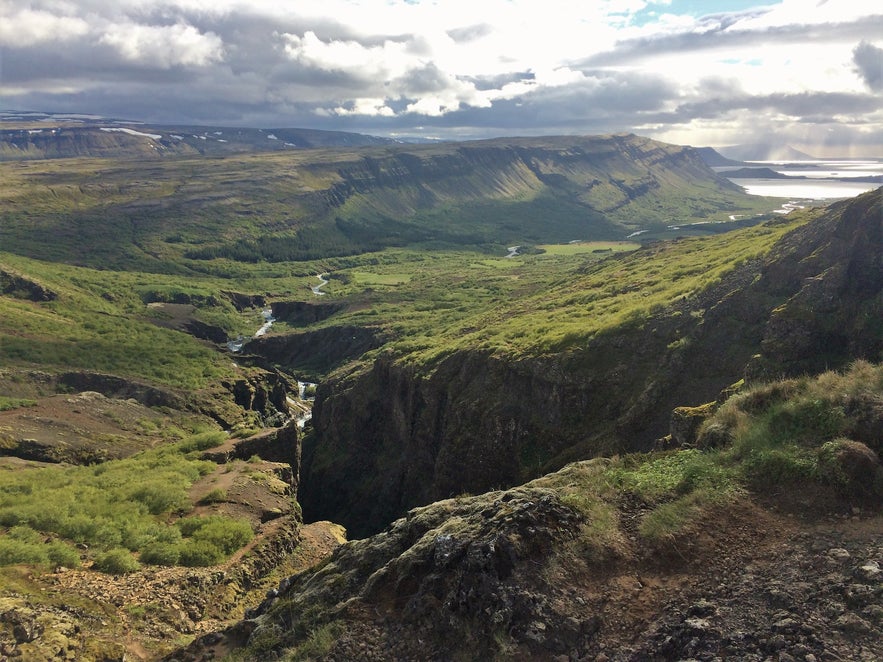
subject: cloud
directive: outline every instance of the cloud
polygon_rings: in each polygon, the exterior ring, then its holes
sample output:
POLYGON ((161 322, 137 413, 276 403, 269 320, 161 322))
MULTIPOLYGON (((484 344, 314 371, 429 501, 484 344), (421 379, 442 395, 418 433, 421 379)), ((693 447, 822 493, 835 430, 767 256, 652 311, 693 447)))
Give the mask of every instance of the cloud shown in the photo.
POLYGON ((853 51, 853 60, 857 71, 866 84, 871 90, 878 91, 883 91, 883 49, 874 46, 866 41, 862 41, 853 51))
POLYGON ((47 11, 24 8, 16 11, 0 13, 0 47, 21 48, 52 41, 57 42, 64 42, 85 35, 89 32, 89 26, 85 19, 76 16, 56 15, 47 11))
POLYGON ((141 25, 133 23, 125 23, 111 26, 99 37, 99 42, 113 47, 124 59, 143 65, 165 69, 177 66, 203 66, 222 60, 223 52, 221 39, 213 33, 203 34, 193 26, 179 23, 169 26, 141 25))
MULTIPOLYGON (((784 46, 790 44, 808 44, 815 40, 819 42, 853 40, 867 34, 883 31, 883 14, 845 22, 839 22, 822 25, 814 24, 797 24, 778 26, 753 27, 746 25, 736 29, 730 29, 740 22, 735 20, 721 20, 716 16, 703 17, 692 29, 672 33, 654 34, 619 41, 612 50, 595 54, 577 63, 587 67, 620 65, 649 60, 660 55, 675 53, 681 55, 706 51, 723 51, 734 48, 747 49, 768 46, 784 46)), ((741 16, 756 16, 759 14, 744 14, 741 16)))
POLYGON ((883 17, 862 3, 819 3, 815 0, 759 0, 756 9, 695 16, 677 9, 694 3, 630 0, 577 3, 567 0, 483 0, 480 4, 425 0, 300 0, 296 3, 255 0, 0 0, 0 96, 4 107, 104 114, 156 122, 248 124, 272 127, 295 126, 375 132, 425 131, 458 137, 527 133, 635 131, 709 145, 716 135, 746 134, 755 127, 800 135, 811 126, 830 127, 832 119, 856 130, 842 133, 871 143, 874 129, 883 135, 880 106, 883 17))
POLYGON ((487 23, 482 23, 453 29, 446 32, 449 37, 456 42, 471 42, 489 35, 493 32, 493 27, 487 23))

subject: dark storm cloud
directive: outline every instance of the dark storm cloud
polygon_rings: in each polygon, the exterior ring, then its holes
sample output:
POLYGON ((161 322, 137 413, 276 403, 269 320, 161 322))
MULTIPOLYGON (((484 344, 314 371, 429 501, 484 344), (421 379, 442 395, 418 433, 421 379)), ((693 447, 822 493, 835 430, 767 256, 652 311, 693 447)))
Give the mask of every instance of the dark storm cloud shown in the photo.
POLYGON ((403 76, 394 81, 396 86, 407 90, 412 94, 422 94, 442 91, 446 89, 450 86, 450 75, 440 70, 435 64, 430 62, 418 68, 410 70, 403 76))
POLYGON ((450 30, 445 33, 452 39, 457 42, 469 42, 474 41, 490 34, 493 32, 492 26, 486 23, 482 23, 461 28, 450 30))
POLYGON ((491 90, 500 89, 507 84, 512 83, 528 81, 533 81, 536 77, 534 72, 530 71, 521 71, 492 76, 469 76, 462 78, 473 84, 477 90, 491 90))
POLYGON ((679 105, 675 111, 658 116, 657 121, 674 121, 683 122, 696 118, 714 119, 726 116, 734 111, 744 111, 756 113, 772 111, 795 118, 809 117, 820 114, 832 116, 846 114, 850 115, 868 113, 878 109, 880 105, 879 99, 863 94, 807 92, 796 94, 782 94, 756 95, 738 94, 726 97, 712 97, 679 105))
POLYGON ((717 20, 713 17, 706 17, 700 30, 621 41, 612 50, 597 54, 577 62, 574 66, 588 67, 626 64, 638 60, 660 55, 736 47, 760 46, 773 44, 778 45, 789 43, 802 44, 835 40, 854 41, 876 31, 883 35, 883 13, 853 21, 840 23, 791 25, 757 29, 730 29, 739 22, 717 20))
POLYGON ((853 51, 853 60, 856 68, 859 74, 870 89, 876 91, 883 91, 883 49, 874 46, 866 41, 862 41, 853 51))
POLYGON ((4 49, 2 53, 2 80, 5 84, 16 83, 27 83, 32 85, 40 81, 54 81, 65 80, 71 83, 78 81, 91 85, 98 81, 109 83, 137 80, 139 85, 151 85, 192 80, 197 74, 191 69, 182 66, 156 67, 147 62, 122 60, 112 47, 100 44, 93 45, 74 42, 61 52, 48 50, 41 45, 15 49, 4 49))

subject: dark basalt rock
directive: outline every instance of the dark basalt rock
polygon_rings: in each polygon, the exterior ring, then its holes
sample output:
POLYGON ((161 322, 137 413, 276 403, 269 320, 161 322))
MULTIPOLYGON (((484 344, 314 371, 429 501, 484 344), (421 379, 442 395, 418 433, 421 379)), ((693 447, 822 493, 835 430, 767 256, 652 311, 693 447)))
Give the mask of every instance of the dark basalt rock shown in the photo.
POLYGON ((0 293, 17 298, 24 299, 36 302, 43 302, 52 301, 58 298, 57 293, 35 281, 18 274, 8 271, 4 269, 0 269, 0 293))
POLYGON ((249 341, 243 350, 249 354, 259 356, 273 364, 298 373, 308 375, 318 375, 326 373, 343 364, 381 346, 384 341, 383 335, 371 328, 352 326, 338 326, 319 329, 314 331, 274 336, 263 336, 249 341))
POLYGON ((185 400, 179 395, 171 390, 159 388, 130 379, 100 373, 81 371, 61 373, 57 378, 58 384, 75 392, 94 391, 111 398, 126 399, 131 398, 146 406, 162 406, 181 410, 186 408, 185 400))
POLYGON ((265 299, 262 295, 257 295, 247 294, 229 291, 221 293, 227 297, 238 311, 241 312, 248 309, 266 306, 265 299))
POLYGON ((327 319, 344 308, 343 304, 327 303, 318 304, 299 301, 282 301, 273 302, 271 306, 273 315, 276 319, 295 326, 305 326, 327 319))

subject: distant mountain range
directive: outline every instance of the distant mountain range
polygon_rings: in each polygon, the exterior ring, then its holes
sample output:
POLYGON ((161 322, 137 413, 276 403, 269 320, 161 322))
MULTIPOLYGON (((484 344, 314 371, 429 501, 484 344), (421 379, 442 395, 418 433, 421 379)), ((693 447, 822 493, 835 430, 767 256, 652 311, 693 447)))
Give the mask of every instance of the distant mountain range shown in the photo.
MULTIPOLYGON (((817 158, 790 146, 774 145, 762 143, 735 145, 718 148, 718 152, 726 158, 741 161, 786 161, 817 160, 817 158)), ((721 165, 732 165, 733 163, 722 163, 721 165)))
POLYGON ((396 140, 356 133, 293 128, 272 129, 175 125, 155 125, 88 115, 69 115, 46 113, 0 111, 0 161, 76 157, 135 157, 139 158, 176 155, 220 155, 253 152, 270 152, 310 148, 337 147, 357 147, 396 144, 396 140))
POLYGON ((739 166, 743 165, 743 162, 730 159, 724 156, 712 147, 700 147, 695 149, 706 164, 710 167, 733 166, 739 166))

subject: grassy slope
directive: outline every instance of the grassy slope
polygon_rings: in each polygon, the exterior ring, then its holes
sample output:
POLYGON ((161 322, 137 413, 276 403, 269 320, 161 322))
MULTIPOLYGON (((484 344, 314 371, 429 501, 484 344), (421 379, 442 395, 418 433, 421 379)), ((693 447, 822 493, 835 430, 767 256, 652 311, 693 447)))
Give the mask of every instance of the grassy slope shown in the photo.
MULTIPOLYGON (((187 334, 159 327, 151 322, 147 301, 179 293, 205 300, 217 293, 218 283, 212 283, 205 287, 191 281, 183 285, 175 278, 77 268, 30 260, 7 254, 0 254, 0 265, 5 270, 23 275, 57 294, 55 301, 38 302, 12 296, 0 296, 0 349, 5 365, 35 365, 50 369, 83 369, 98 370, 184 388, 199 388, 230 373, 229 369, 218 353, 187 334)), ((217 299, 210 318, 237 324, 232 306, 217 299)))

